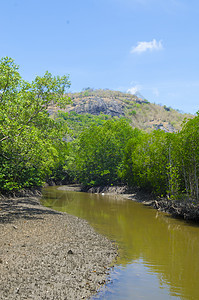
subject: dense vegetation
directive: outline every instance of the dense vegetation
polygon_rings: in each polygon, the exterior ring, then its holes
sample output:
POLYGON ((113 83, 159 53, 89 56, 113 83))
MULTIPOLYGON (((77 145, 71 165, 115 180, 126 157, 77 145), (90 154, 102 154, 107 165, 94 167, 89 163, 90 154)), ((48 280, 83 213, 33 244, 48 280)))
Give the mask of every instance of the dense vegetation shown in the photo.
POLYGON ((0 188, 2 192, 17 190, 25 187, 38 186, 42 185, 46 178, 63 158, 63 155, 66 150, 66 144, 62 139, 66 132, 66 126, 49 118, 48 107, 52 103, 62 107, 68 102, 68 98, 64 94, 70 83, 67 76, 59 77, 53 77, 47 71, 43 77, 37 76, 32 83, 25 82, 21 77, 18 71, 18 67, 12 59, 6 57, 0 60, 0 188))
MULTIPOLYGON (((127 184, 131 187, 137 187, 159 195, 166 195, 170 198, 174 198, 198 199, 199 151, 199 114, 193 119, 185 120, 182 126, 182 130, 177 133, 166 133, 162 130, 158 130, 148 133, 132 127, 127 119, 117 117, 106 120, 106 115, 101 123, 99 117, 82 116, 84 124, 82 131, 78 128, 78 133, 77 138, 68 143, 68 157, 64 167, 65 171, 71 180, 79 182, 87 186, 122 184, 127 184), (96 123, 93 123, 96 117, 96 123)), ((69 127, 73 122, 70 115, 60 114, 64 117, 69 127)))
POLYGON ((156 130, 149 133, 132 127, 128 119, 103 115, 95 116, 89 114, 79 115, 74 112, 70 113, 60 112, 55 118, 49 117, 49 107, 53 105, 63 107, 70 101, 65 95, 65 91, 70 85, 68 76, 54 77, 47 71, 43 77, 36 77, 32 83, 25 82, 21 77, 13 60, 9 58, 3 58, 0 62, 0 188, 1 193, 42 185, 46 181, 53 181, 57 183, 70 182, 78 182, 88 187, 93 186, 105 185, 126 184, 131 187, 137 187, 159 195, 166 195, 170 198, 188 199, 198 200, 199 152, 199 113, 195 118, 185 121, 182 126, 182 130, 177 133, 167 133, 160 130, 156 130))
POLYGON ((103 124, 106 120, 110 120, 111 118, 111 116, 100 114, 99 116, 95 116, 91 114, 78 114, 74 111, 73 111, 69 113, 60 111, 58 114, 57 120, 63 120, 67 122, 68 127, 70 131, 70 136, 75 137, 79 136, 80 133, 86 128, 92 126, 90 125, 95 125, 99 126, 103 124))

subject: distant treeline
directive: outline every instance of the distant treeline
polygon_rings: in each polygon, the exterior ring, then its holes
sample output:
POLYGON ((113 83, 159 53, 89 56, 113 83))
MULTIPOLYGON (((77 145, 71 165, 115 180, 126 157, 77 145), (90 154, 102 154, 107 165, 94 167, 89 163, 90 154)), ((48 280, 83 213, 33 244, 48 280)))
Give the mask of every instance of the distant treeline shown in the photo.
POLYGON ((54 77, 47 71, 43 77, 36 77, 31 84, 23 81, 13 60, 9 58, 2 58, 0 62, 0 192, 5 193, 26 188, 41 186, 46 182, 64 183, 77 182, 85 186, 126 185, 130 187, 137 187, 169 198, 198 200, 199 150, 199 114, 193 119, 185 120, 180 133, 168 133, 158 130, 148 133, 132 127, 127 119, 103 115, 95 116, 87 114, 81 115, 61 112, 53 119, 49 117, 48 108, 52 103, 63 108, 69 101, 64 91, 70 86, 68 76, 54 77))

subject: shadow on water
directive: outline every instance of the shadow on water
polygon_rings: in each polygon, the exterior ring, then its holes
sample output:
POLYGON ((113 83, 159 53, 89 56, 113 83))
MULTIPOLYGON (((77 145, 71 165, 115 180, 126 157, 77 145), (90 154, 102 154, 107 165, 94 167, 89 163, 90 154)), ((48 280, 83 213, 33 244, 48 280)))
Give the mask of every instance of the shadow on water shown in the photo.
POLYGON ((41 219, 43 214, 60 214, 60 213, 56 211, 52 211, 44 207, 44 208, 38 205, 38 201, 36 199, 30 198, 18 198, 14 199, 8 199, 0 200, 0 222, 1 224, 6 223, 11 223, 17 219, 41 219))

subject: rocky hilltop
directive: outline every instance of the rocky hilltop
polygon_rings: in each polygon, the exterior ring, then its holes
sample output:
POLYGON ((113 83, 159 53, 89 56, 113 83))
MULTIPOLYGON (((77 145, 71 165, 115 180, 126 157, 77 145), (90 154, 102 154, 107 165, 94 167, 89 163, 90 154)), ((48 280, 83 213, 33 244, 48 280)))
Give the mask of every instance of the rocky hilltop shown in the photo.
MULTIPOLYGON (((78 93, 69 93, 68 95, 72 102, 68 105, 64 111, 69 113, 73 111, 79 114, 87 114, 98 115, 103 114, 108 115, 112 117, 125 117, 129 119, 132 126, 141 129, 148 131, 156 129, 160 129, 166 132, 175 132, 181 129, 181 125, 185 117, 186 118, 192 118, 194 115, 180 113, 180 112, 168 107, 152 103, 142 98, 132 94, 124 93, 118 91, 106 90, 99 90, 87 89, 83 91, 78 93)), ((56 107, 51 107, 50 113, 53 113, 57 111, 56 107)))
POLYGON ((116 116, 120 117, 125 115, 123 110, 123 106, 114 99, 97 97, 93 96, 95 97, 87 97, 86 99, 82 99, 82 101, 77 101, 77 98, 73 103, 73 107, 70 108, 69 111, 74 111, 79 114, 90 113, 88 114, 98 115, 102 113, 107 115, 116 116))
POLYGON ((88 113, 98 115, 102 113, 108 115, 122 117, 120 116, 125 116, 125 109, 128 103, 148 103, 148 101, 139 98, 135 95, 127 94, 122 93, 118 91, 104 90, 86 90, 85 92, 81 93, 70 94, 72 102, 72 106, 68 107, 68 111, 74 111, 81 114, 88 113))

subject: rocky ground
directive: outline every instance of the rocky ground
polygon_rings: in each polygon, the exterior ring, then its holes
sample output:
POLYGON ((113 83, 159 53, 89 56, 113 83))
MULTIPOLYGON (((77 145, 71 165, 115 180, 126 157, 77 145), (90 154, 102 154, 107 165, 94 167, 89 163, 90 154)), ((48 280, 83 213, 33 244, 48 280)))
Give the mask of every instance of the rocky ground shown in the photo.
POLYGON ((87 222, 74 216, 54 211, 40 205, 38 198, 34 197, 29 198, 25 197, 21 198, 0 198, 0 299, 4 300, 33 299, 71 299, 88 299, 97 292, 100 287, 104 284, 108 277, 109 269, 117 255, 116 247, 106 238, 98 234, 89 226, 87 222))

